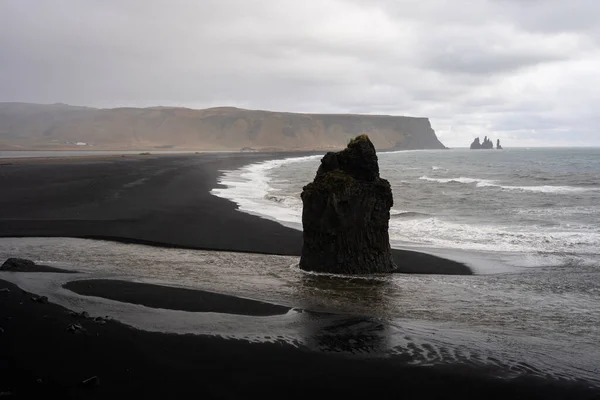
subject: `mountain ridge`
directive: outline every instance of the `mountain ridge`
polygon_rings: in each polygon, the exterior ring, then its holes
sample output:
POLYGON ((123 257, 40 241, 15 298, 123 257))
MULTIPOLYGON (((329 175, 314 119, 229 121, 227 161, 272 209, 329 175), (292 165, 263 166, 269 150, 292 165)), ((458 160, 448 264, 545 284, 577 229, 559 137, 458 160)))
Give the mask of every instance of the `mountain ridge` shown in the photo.
POLYGON ((6 103, 0 103, 0 149, 45 150, 142 150, 163 149, 186 150, 238 150, 243 149, 279 151, 343 149, 351 138, 362 133, 367 133, 378 150, 428 149, 441 149, 445 147, 438 139, 427 118, 385 115, 300 113, 245 109, 225 106, 200 109, 181 107, 159 106, 140 108, 132 107, 98 108, 60 104, 6 103))

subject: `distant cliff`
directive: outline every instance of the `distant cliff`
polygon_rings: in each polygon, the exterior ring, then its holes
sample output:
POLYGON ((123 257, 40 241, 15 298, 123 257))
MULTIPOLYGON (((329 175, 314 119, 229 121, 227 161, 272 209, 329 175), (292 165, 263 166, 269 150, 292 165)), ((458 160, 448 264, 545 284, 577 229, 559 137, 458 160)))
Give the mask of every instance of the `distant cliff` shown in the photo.
POLYGON ((43 105, 20 103, 0 103, 0 149, 68 149, 91 150, 116 149, 143 150, 162 149, 185 150, 239 150, 243 148, 259 150, 287 151, 294 150, 323 150, 344 148, 352 137, 362 133, 367 133, 377 149, 444 149, 444 145, 439 141, 427 118, 392 116, 340 114, 303 114, 249 110, 227 107, 200 110, 166 107, 100 109, 70 106, 62 104, 43 105))

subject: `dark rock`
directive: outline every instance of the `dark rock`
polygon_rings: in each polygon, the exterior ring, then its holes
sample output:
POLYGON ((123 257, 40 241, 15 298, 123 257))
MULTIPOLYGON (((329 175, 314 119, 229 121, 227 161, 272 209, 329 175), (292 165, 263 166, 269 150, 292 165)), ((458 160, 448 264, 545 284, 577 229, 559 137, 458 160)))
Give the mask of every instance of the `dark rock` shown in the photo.
POLYGON ((502 150, 503 148, 500 143, 500 138, 499 140, 498 138, 497 143, 496 149, 498 150, 502 150))
POLYGON ((485 136, 481 146, 482 149, 493 149, 493 142, 486 136, 485 136))
POLYGON ((80 313, 72 311, 70 314, 72 316, 77 318, 81 318, 86 319, 90 317, 89 313, 85 311, 80 312, 80 313))
POLYGON ((76 273, 77 271, 66 270, 58 268, 43 265, 39 265, 32 261, 27 259, 17 258, 8 258, 0 267, 0 271, 23 272, 44 272, 67 273, 76 273))
POLYGON ((19 258, 9 258, 0 266, 0 270, 7 271, 15 271, 19 272, 33 268, 36 264, 30 260, 19 258))
POLYGON ((0 292, 3 292, 10 293, 10 289, 8 288, 2 288, 1 290, 0 288, 0 292))
POLYGON ((67 331, 73 333, 82 333, 87 331, 83 326, 77 323, 73 323, 75 324, 71 324, 67 327, 67 331))
POLYGON ((81 382, 81 385, 85 387, 92 387, 99 386, 100 382, 99 378, 97 376, 93 376, 91 377, 86 379, 81 382))
POLYGON ((470 146, 470 149, 481 149, 481 146, 480 139, 478 136, 477 139, 476 137, 470 146))
POLYGON ((480 142, 480 138, 479 137, 475 138, 471 145, 470 144, 470 149, 492 149, 494 148, 492 140, 491 140, 486 136, 485 135, 483 142, 480 142))
POLYGON ((300 269, 321 272, 351 274, 362 274, 392 272, 397 268, 392 259, 389 241, 388 226, 393 199, 390 185, 388 181, 379 177, 378 161, 375 149, 367 135, 360 135, 349 143, 347 149, 336 153, 330 152, 324 156, 313 182, 305 186, 301 195, 303 203, 303 233, 304 241, 300 265, 300 269))
POLYGON ((44 296, 32 296, 31 299, 32 301, 37 302, 43 304, 47 304, 48 302, 48 297, 44 296))

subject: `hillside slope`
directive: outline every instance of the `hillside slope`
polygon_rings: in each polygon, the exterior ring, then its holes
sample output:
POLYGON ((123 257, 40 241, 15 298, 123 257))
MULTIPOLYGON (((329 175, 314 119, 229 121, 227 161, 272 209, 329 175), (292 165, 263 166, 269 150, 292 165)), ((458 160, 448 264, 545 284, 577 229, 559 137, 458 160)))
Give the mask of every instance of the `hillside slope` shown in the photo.
POLYGON ((260 150, 325 150, 345 147, 350 138, 366 132, 378 149, 440 149, 445 147, 437 138, 427 118, 369 115, 337 114, 303 114, 249 110, 227 107, 213 108, 201 110, 167 107, 99 109, 60 104, 44 105, 21 103, 0 103, 0 149, 60 149, 99 150, 103 149, 138 150, 166 149, 215 150, 238 150, 245 148, 260 150))

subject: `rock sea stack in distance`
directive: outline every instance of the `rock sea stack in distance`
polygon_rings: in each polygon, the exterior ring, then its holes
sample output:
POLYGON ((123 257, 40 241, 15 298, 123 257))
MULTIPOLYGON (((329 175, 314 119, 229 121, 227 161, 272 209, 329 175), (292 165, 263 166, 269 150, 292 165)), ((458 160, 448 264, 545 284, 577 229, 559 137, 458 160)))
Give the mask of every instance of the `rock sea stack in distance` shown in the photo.
POLYGON ((486 136, 485 135, 483 142, 480 142, 480 138, 478 137, 474 139, 470 146, 470 149, 492 149, 494 148, 493 141, 486 136))
POLYGON ((393 261, 389 241, 388 227, 393 200, 391 186, 387 180, 380 178, 378 162, 375 148, 368 136, 363 134, 350 141, 346 149, 339 152, 329 152, 322 159, 314 181, 305 186, 301 196, 303 203, 303 234, 304 240, 300 268, 308 271, 347 274, 365 274, 394 272, 397 268, 393 261))

